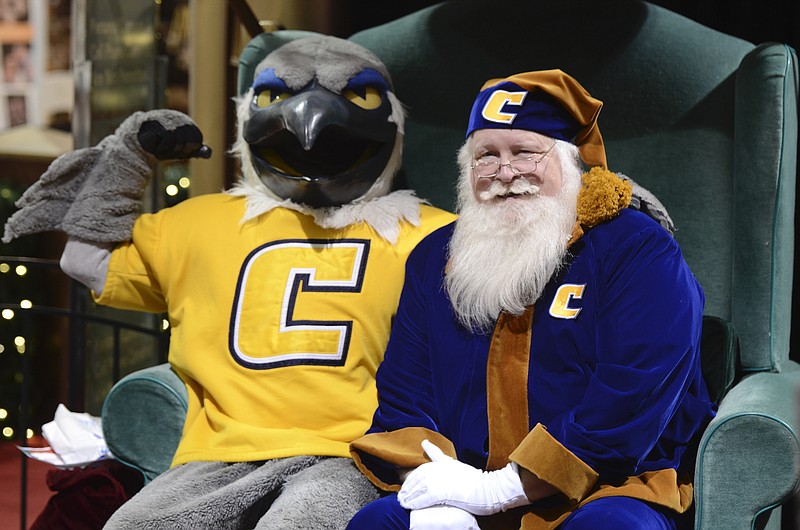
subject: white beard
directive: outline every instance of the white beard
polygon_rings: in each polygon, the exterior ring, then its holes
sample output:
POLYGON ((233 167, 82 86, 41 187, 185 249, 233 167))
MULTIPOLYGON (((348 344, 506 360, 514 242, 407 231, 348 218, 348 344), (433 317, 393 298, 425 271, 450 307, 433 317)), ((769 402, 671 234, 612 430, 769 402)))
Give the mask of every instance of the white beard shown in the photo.
MULTIPOLYGON (((445 282, 445 287, 459 321, 471 330, 489 332, 502 310, 517 316, 540 297, 547 283, 563 264, 567 246, 575 224, 577 195, 580 188, 581 170, 567 144, 560 154, 564 170, 562 190, 556 197, 540 196, 535 186, 526 192, 533 197, 508 200, 498 203, 478 202, 472 194, 469 165, 463 164, 459 187, 460 213, 449 248, 449 259, 445 282)), ((495 193, 502 195, 508 192, 498 185, 495 193)), ((493 188, 484 193, 492 193, 493 188)), ((524 191, 518 188, 515 193, 524 191)))

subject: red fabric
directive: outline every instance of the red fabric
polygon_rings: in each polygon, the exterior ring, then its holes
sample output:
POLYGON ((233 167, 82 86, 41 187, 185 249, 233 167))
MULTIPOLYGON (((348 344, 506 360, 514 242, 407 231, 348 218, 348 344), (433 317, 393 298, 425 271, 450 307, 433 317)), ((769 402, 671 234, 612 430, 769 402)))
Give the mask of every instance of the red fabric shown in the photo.
POLYGON ((101 529, 116 510, 143 486, 143 478, 140 472, 110 459, 82 469, 65 470, 53 469, 47 472, 47 486, 55 493, 49 500, 44 509, 31 526, 29 530, 92 530, 101 529))

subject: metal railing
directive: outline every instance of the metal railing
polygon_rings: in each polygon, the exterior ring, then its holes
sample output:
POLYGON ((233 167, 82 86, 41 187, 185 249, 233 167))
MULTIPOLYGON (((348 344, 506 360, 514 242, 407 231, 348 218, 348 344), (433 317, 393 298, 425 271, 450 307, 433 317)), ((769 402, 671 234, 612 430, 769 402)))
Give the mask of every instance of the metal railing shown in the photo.
MULTIPOLYGON (((33 363, 37 348, 53 347, 46 339, 52 334, 66 333, 66 367, 66 407, 74 411, 85 411, 87 390, 88 344, 100 334, 107 337, 100 342, 103 356, 111 355, 108 387, 125 375, 122 364, 126 341, 124 335, 135 334, 151 338, 147 342, 155 345, 149 364, 127 368, 131 371, 153 364, 167 362, 168 334, 159 323, 160 317, 153 318, 148 325, 130 321, 130 313, 122 311, 102 314, 93 306, 88 290, 62 274, 57 261, 33 258, 0 256, 0 264, 9 269, 25 270, 27 274, 58 274, 67 294, 64 306, 39 305, 26 300, 12 302, 0 301, 0 314, 5 321, 0 321, 0 325, 6 325, 12 320, 21 332, 14 340, 20 355, 12 358, 20 363, 21 387, 17 408, 17 439, 21 445, 27 445, 28 434, 32 427, 31 423, 32 389, 36 383, 33 363), (52 325, 59 320, 63 325, 52 325)), ((20 453, 20 529, 25 530, 27 526, 28 476, 27 457, 20 453)), ((57 355, 64 355, 63 341, 57 355)), ((4 356, 0 362, 9 362, 10 356, 4 356)))

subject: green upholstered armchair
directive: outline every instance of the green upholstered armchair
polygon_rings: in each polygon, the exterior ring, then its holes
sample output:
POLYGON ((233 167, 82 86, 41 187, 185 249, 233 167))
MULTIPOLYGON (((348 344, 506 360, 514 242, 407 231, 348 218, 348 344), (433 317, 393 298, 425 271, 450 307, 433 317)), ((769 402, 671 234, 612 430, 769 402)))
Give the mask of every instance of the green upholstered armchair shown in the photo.
MULTIPOLYGON (((677 227, 676 237, 707 295, 703 351, 705 371, 712 391, 720 400, 719 413, 701 438, 696 469, 696 527, 706 529, 780 528, 780 507, 797 488, 800 465, 796 407, 800 366, 789 359, 798 109, 798 69, 794 50, 783 44, 754 44, 714 31, 659 7, 637 0, 617 0, 611 3, 588 0, 457 0, 434 6, 387 24, 357 33, 350 38, 374 51, 388 65, 398 96, 408 108, 404 162, 405 184, 439 207, 454 207, 455 153, 462 141, 471 102, 485 79, 529 70, 560 68, 577 78, 593 95, 606 103, 600 118, 611 170, 625 173, 657 195, 669 211, 677 227)), ((179 435, 185 406, 185 390, 165 365, 126 377, 111 390, 102 413, 109 445, 119 458, 141 468, 149 478, 166 468, 179 435)), ((248 87, 256 64, 269 51, 305 32, 282 31, 256 37, 241 56, 239 87, 248 87)))

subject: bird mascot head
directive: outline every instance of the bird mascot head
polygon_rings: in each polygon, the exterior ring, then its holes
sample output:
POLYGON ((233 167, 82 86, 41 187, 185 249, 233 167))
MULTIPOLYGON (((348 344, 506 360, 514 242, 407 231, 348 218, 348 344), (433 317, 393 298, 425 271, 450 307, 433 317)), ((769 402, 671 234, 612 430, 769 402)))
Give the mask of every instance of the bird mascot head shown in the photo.
POLYGON ((330 36, 314 36, 291 41, 272 52, 256 67, 253 84, 238 103, 238 137, 233 149, 242 162, 242 180, 239 185, 251 194, 257 192, 282 202, 288 201, 314 209, 336 207, 387 195, 401 160, 404 117, 402 107, 392 91, 392 83, 386 68, 374 54, 355 43, 330 36))

